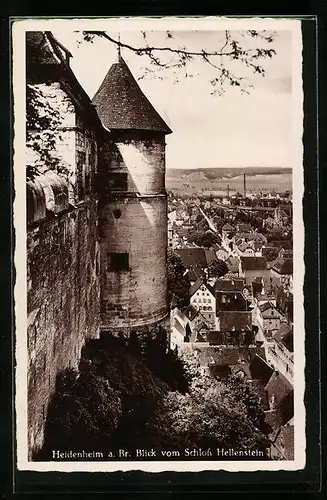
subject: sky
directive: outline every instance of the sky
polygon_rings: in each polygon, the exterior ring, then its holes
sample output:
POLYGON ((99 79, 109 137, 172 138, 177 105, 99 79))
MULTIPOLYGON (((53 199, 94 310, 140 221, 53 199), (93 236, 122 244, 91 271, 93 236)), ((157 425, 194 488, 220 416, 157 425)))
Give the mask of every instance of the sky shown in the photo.
MULTIPOLYGON (((275 33, 275 40, 270 46, 276 50, 276 56, 271 59, 265 59, 262 63, 266 70, 266 76, 262 77, 246 70, 238 63, 228 68, 247 78, 248 83, 254 86, 249 95, 243 94, 236 88, 226 87, 226 92, 221 96, 211 94, 213 89, 209 82, 216 74, 216 70, 199 60, 191 63, 187 71, 194 76, 186 78, 183 70, 165 70, 144 78, 145 67, 149 67, 149 60, 144 56, 137 56, 127 49, 122 49, 122 55, 138 82, 142 90, 173 131, 166 139, 167 168, 243 167, 250 166, 291 167, 292 129, 292 31, 280 30, 275 33)), ((91 99, 117 56, 117 48, 105 39, 98 39, 93 43, 84 42, 78 43, 82 38, 79 34, 66 27, 52 33, 72 52, 71 66, 77 78, 91 99)), ((224 42, 224 32, 214 31, 181 31, 173 32, 173 39, 168 39, 165 31, 148 32, 149 45, 164 46, 184 46, 192 50, 215 50, 224 42)), ((120 31, 121 42, 140 46, 145 45, 140 31, 120 31)), ((246 47, 252 47, 254 42, 250 37, 243 39, 240 32, 234 32, 235 36, 240 38, 246 47)), ((118 33, 110 32, 113 37, 118 38, 118 33)))

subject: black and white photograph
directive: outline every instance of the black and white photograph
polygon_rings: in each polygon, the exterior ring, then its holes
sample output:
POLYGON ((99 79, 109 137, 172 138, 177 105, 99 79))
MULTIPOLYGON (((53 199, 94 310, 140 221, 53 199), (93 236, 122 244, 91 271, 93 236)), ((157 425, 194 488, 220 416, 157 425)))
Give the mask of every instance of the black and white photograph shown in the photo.
POLYGON ((304 259, 304 232, 302 214, 303 180, 301 22, 297 20, 254 18, 207 18, 175 18, 23 19, 13 22, 14 177, 16 373, 16 437, 18 470, 43 471, 105 471, 300 470, 305 466, 304 349, 305 337, 303 299, 304 259))

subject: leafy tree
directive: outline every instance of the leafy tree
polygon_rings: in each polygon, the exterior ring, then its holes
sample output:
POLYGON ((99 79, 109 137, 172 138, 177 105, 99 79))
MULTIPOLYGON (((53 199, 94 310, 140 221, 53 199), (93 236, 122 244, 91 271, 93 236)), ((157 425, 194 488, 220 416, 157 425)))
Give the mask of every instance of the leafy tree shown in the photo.
POLYGON ((53 170, 68 177, 69 173, 68 167, 58 151, 58 146, 63 139, 62 134, 63 118, 65 114, 70 108, 68 100, 64 97, 59 103, 50 85, 45 83, 36 85, 26 84, 26 145, 28 154, 27 171, 27 178, 33 180, 35 175, 49 169, 53 170))
POLYGON ((192 242, 199 246, 200 247, 204 247, 209 248, 217 243, 220 244, 221 240, 218 234, 214 234, 214 233, 210 231, 200 230, 202 231, 194 230, 190 230, 187 235, 187 237, 188 241, 192 242))
POLYGON ((208 269, 209 277, 218 278, 224 276, 229 270, 228 265, 223 260, 217 259, 211 263, 208 269))
POLYGON ((226 30, 217 35, 217 49, 209 50, 203 47, 197 50, 192 49, 180 44, 177 33, 167 31, 163 45, 157 45, 151 42, 151 33, 142 31, 143 41, 136 45, 128 43, 105 31, 82 31, 84 40, 93 42, 95 38, 102 38, 122 49, 140 56, 144 56, 144 60, 148 63, 144 71, 143 78, 149 75, 160 76, 166 70, 176 70, 175 77, 177 82, 182 78, 195 77, 192 68, 192 62, 198 60, 213 71, 213 75, 210 81, 212 88, 212 94, 222 95, 228 86, 237 87, 242 92, 248 92, 252 87, 243 73, 265 75, 264 60, 272 58, 277 52, 272 48, 275 37, 275 33, 265 31, 247 30, 236 32, 226 30))
POLYGON ((102 449, 103 437, 110 438, 118 427, 118 423, 122 415, 122 408, 120 396, 113 388, 107 379, 96 375, 88 367, 78 375, 69 369, 58 376, 57 390, 49 405, 45 431, 45 444, 40 458, 50 453, 52 449, 67 449, 84 450, 102 449))
POLYGON ((167 257, 167 280, 168 296, 168 300, 172 309, 176 307, 180 309, 186 307, 189 303, 189 293, 190 283, 189 279, 186 274, 186 270, 182 263, 180 257, 174 252, 169 250, 167 257))
POLYGON ((193 448, 211 448, 219 447, 241 449, 258 449, 265 452, 267 445, 267 441, 265 437, 253 424, 247 416, 244 403, 238 400, 229 392, 229 388, 222 382, 208 380, 205 388, 194 390, 191 394, 182 395, 176 392, 167 394, 160 402, 151 418, 147 423, 142 435, 145 440, 152 443, 154 447, 164 449, 176 449, 183 451, 186 447, 193 448))
MULTIPOLYGON (((185 450, 185 447, 233 447, 239 449, 265 449, 267 442, 259 429, 262 415, 258 397, 253 389, 243 381, 233 377, 218 382, 200 372, 196 351, 190 351, 182 361, 187 369, 190 383, 187 391, 183 394, 178 390, 171 391, 168 386, 152 373, 142 360, 137 358, 128 351, 128 345, 136 345, 108 335, 86 349, 80 365, 79 373, 72 371, 65 372, 57 384, 57 391, 49 407, 46 429, 46 444, 39 459, 48 459, 53 449, 72 450, 116 450, 120 448, 133 451, 135 447, 185 450)), ((164 336, 162 331, 148 329, 147 335, 150 339, 156 334, 164 336)), ((171 362, 166 368, 168 377, 170 372, 175 372, 171 362)), ((180 362, 175 353, 169 352, 173 359, 180 362)), ((164 338, 160 349, 164 350, 164 338)))

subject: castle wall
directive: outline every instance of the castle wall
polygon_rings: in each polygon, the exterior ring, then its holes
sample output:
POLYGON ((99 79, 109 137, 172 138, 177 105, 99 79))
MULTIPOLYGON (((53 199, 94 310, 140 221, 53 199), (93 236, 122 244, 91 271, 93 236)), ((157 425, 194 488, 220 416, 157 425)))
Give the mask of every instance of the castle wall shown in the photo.
POLYGON ((96 220, 97 214, 95 202, 88 201, 77 209, 59 215, 54 220, 47 220, 28 230, 27 237, 28 334, 28 395, 29 405, 28 409, 29 449, 35 450, 41 447, 43 440, 43 433, 49 400, 55 389, 56 375, 67 367, 77 367, 82 347, 86 339, 97 337, 99 330, 99 257, 96 229, 96 220))
POLYGON ((60 111, 61 121, 53 154, 59 159, 59 176, 44 166, 43 174, 28 182, 27 196, 28 204, 27 252, 28 362, 28 439, 30 455, 42 446, 48 404, 55 389, 56 375, 68 367, 77 368, 82 348, 87 338, 98 337, 100 322, 100 261, 98 237, 98 221, 97 202, 94 190, 94 180, 97 169, 97 146, 95 132, 57 83, 49 85, 41 84, 37 86, 48 100, 53 108, 60 111))

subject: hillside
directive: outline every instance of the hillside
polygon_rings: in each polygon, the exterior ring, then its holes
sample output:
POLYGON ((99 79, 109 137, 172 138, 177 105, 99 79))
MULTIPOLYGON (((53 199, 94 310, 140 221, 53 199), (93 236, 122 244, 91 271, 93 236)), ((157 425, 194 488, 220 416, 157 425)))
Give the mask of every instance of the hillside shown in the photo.
POLYGON ((165 450, 176 450, 175 458, 183 455, 184 448, 233 447, 240 449, 259 449, 264 452, 267 446, 266 437, 257 429, 262 423, 263 413, 257 392, 241 380, 230 377, 220 381, 202 376, 192 361, 186 364, 178 359, 173 351, 167 350, 166 333, 160 330, 154 335, 149 331, 133 335, 128 339, 104 336, 99 340, 91 341, 85 349, 78 374, 71 370, 62 373, 57 382, 57 390, 53 397, 48 411, 44 446, 36 460, 50 460, 55 449, 79 451, 83 450, 100 452, 96 459, 108 460, 117 457, 120 449, 128 450, 128 455, 119 458, 141 458, 135 451, 140 448, 156 450, 153 460, 161 460, 165 450), (181 380, 187 382, 181 392, 181 380))
POLYGON ((230 194, 237 191, 243 192, 243 173, 246 173, 246 185, 248 193, 253 193, 275 189, 277 191, 288 190, 292 190, 292 168, 277 168, 265 167, 227 168, 221 167, 219 168, 183 169, 168 169, 166 176, 166 185, 167 189, 176 192, 188 194, 202 193, 203 194, 226 194, 229 185, 230 194))

